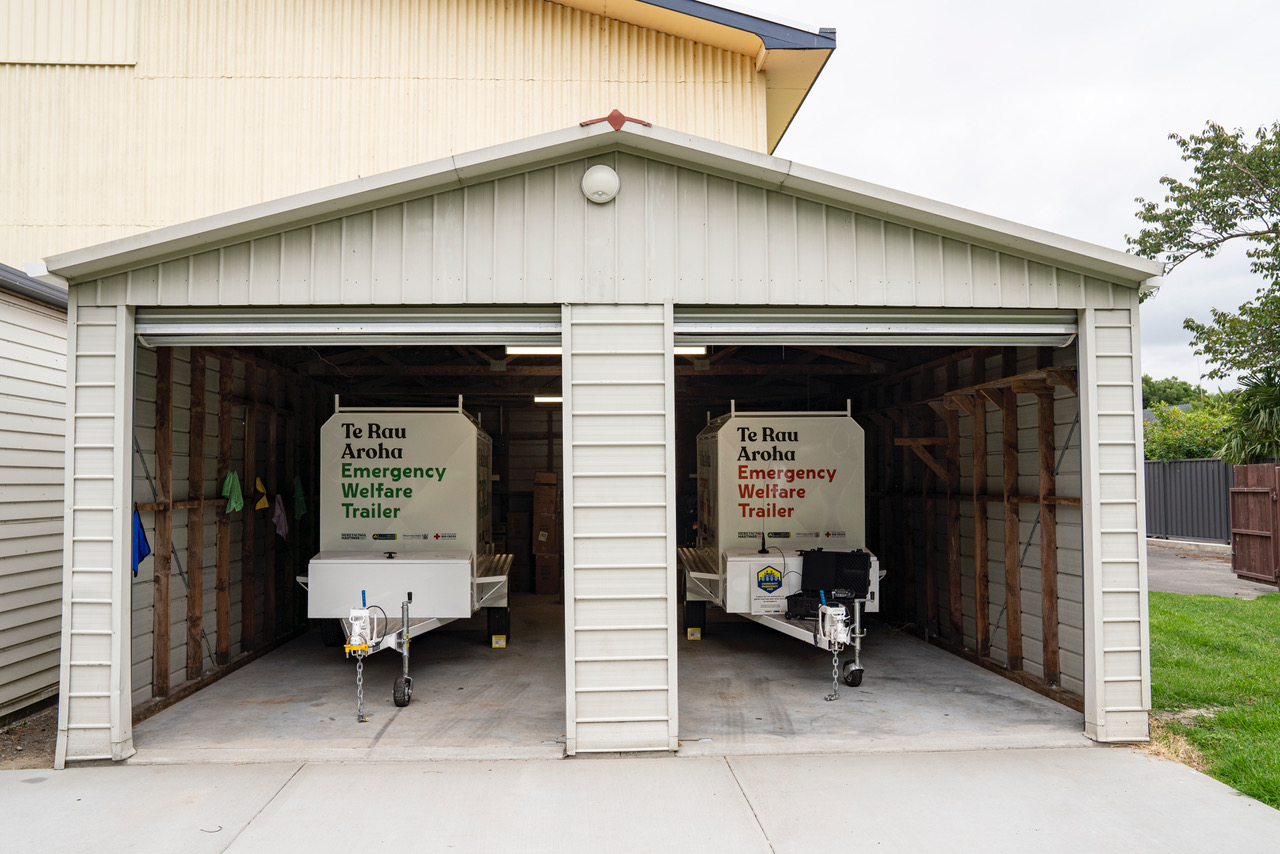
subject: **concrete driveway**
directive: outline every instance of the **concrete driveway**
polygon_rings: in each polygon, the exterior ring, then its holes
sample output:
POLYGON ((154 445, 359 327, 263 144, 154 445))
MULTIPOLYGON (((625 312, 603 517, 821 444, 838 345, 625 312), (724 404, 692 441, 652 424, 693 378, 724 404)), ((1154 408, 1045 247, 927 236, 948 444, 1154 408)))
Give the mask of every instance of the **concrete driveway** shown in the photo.
POLYGON ((1232 571, 1230 547, 1224 545, 1149 539, 1147 547, 1149 587, 1150 591, 1223 596, 1246 599, 1277 592, 1276 587, 1237 578, 1232 571))
POLYGON ((1090 748, 850 755, 695 757, 611 757, 541 760, 89 767, 58 772, 0 771, 0 813, 5 817, 5 850, 53 852, 115 851, 164 852, 357 851, 688 852, 737 854, 830 851, 1067 852, 1274 852, 1280 835, 1280 813, 1184 766, 1125 748, 1090 748))

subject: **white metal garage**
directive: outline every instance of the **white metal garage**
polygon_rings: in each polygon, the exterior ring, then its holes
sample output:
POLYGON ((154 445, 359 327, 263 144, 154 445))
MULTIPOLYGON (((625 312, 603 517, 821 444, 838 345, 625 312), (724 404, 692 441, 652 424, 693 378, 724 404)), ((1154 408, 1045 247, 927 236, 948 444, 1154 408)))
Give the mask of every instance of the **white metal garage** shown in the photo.
MULTIPOLYGON (((1045 635, 1035 651, 1020 632, 1005 641, 1003 664, 1016 674, 1080 696, 1088 735, 1104 742, 1145 738, 1149 690, 1141 497, 1137 307, 1139 288, 1160 269, 1151 262, 743 150, 654 128, 595 124, 407 169, 51 258, 48 267, 69 282, 74 430, 69 445, 62 696, 58 761, 126 757, 132 753, 128 531, 136 337, 158 345, 467 339, 469 322, 491 340, 505 333, 561 338, 566 497, 566 725, 568 752, 676 749, 675 341, 1024 348, 997 358, 942 362, 853 394, 870 417, 894 400, 933 400, 945 411, 952 447, 986 448, 988 403, 1003 415, 1005 462, 1025 454, 1041 460, 1039 483, 1005 483, 1004 543, 1024 544, 1014 493, 1037 493, 1044 551, 1072 553, 1043 578, 1045 635), (1042 461, 1073 442, 1079 442, 1078 496, 1058 495, 1042 461), (616 169, 621 185, 616 200, 594 205, 578 188, 588 166, 616 169), (1080 590, 1056 656, 1060 579, 1080 590), (1028 416, 1042 426, 1016 443, 1028 416)), ((927 626, 941 619, 953 648, 994 656, 986 587, 965 592, 961 562, 987 567, 987 512, 973 514, 967 547, 961 533, 959 459, 946 466, 948 494, 916 514, 925 531, 942 518, 947 565, 928 575, 950 578, 945 607, 932 580, 903 595, 921 599, 927 626)), ((934 437, 884 427, 889 457, 934 437)), ((989 507, 984 485, 969 474, 974 507, 989 507)))

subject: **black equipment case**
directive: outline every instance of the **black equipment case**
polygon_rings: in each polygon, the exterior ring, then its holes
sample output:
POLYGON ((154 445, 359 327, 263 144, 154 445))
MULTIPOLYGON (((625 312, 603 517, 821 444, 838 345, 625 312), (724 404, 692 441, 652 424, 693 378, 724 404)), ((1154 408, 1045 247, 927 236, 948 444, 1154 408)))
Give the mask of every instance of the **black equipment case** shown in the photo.
POLYGON ((817 549, 800 551, 802 562, 800 591, 786 596, 786 619, 817 617, 824 595, 827 604, 841 604, 852 609, 855 602, 868 599, 871 580, 871 554, 860 549, 852 551, 827 551, 817 549))

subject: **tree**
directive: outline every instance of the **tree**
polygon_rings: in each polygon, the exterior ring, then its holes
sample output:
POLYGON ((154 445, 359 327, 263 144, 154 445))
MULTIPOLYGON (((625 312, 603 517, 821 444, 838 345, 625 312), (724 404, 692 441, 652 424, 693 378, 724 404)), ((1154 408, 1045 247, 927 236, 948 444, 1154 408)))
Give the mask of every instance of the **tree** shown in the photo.
POLYGON ((1183 326, 1193 333, 1192 347, 1211 364, 1207 377, 1215 379, 1234 373, 1248 374, 1280 363, 1280 123, 1258 129, 1251 144, 1240 129, 1229 131, 1210 121, 1201 134, 1170 136, 1182 151, 1182 159, 1193 164, 1193 176, 1186 182, 1165 175, 1159 182, 1167 189, 1163 204, 1138 198, 1138 218, 1147 224, 1137 236, 1126 238, 1140 256, 1166 261, 1166 274, 1195 254, 1211 259, 1222 245, 1232 241, 1246 242, 1252 271, 1265 279, 1255 298, 1234 312, 1212 309, 1209 324, 1188 317, 1183 326))
POLYGON ((1231 419, 1222 455, 1226 461, 1235 464, 1245 464, 1270 460, 1280 460, 1280 369, 1272 368, 1242 378, 1240 391, 1234 395, 1229 414, 1231 419))
POLYGON ((1220 456, 1231 420, 1221 404, 1214 402, 1185 411, 1158 401, 1152 408, 1154 420, 1144 425, 1145 445, 1145 459, 1152 460, 1200 459, 1220 456))
MULTIPOLYGON (((1242 389, 1235 395, 1228 414, 1229 424, 1223 435, 1222 453, 1229 462, 1247 463, 1280 458, 1280 122, 1259 129, 1250 143, 1241 129, 1230 132, 1210 121, 1201 134, 1185 137, 1170 135, 1182 151, 1182 159, 1193 164, 1193 175, 1187 182, 1165 176, 1160 180, 1167 190, 1162 204, 1137 199, 1140 218, 1146 225, 1137 237, 1127 238, 1141 256, 1166 261, 1166 274, 1191 256, 1213 257, 1221 246, 1235 240, 1246 244, 1252 271, 1264 279, 1255 296, 1233 312, 1212 308, 1209 324, 1187 317, 1183 327, 1193 333, 1192 346, 1211 366, 1206 376, 1214 380, 1238 372, 1242 389)), ((1149 458, 1171 458, 1151 455, 1169 454, 1184 434, 1175 431, 1154 441, 1148 431, 1149 458)))
POLYGON ((1156 403, 1162 403, 1175 406, 1180 404, 1187 403, 1203 398, 1207 393, 1201 386, 1194 386, 1185 381, 1174 378, 1155 380, 1145 373, 1142 378, 1143 404, 1144 408, 1150 408, 1156 403))

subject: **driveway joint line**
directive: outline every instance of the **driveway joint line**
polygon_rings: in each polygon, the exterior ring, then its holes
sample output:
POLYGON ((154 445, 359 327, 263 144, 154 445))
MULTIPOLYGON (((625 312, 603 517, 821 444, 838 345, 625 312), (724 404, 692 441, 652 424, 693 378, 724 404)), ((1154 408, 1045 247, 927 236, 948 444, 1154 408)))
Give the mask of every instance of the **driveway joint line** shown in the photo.
POLYGON ((724 756, 724 761, 745 801, 750 809, 764 840, 769 848, 769 852, 777 853, 750 798, 745 791, 728 756, 724 756))
POLYGON ((305 762, 300 764, 267 800, 250 818, 240 830, 228 842, 226 846, 222 849, 224 852, 229 851, 239 838, 292 781, 308 763, 305 762))

